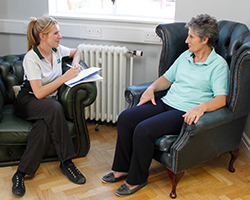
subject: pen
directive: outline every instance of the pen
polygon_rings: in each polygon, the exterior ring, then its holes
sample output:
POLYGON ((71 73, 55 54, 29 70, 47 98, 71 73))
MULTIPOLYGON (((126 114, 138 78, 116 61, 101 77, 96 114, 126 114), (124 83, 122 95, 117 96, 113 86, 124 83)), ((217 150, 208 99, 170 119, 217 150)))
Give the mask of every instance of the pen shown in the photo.
POLYGON ((71 68, 75 68, 73 66, 67 63, 66 64, 67 66, 71 68))
MULTIPOLYGON (((67 62, 66 65, 67 66, 71 68, 73 68, 75 67, 69 64, 67 62)), ((81 65, 80 70, 83 70, 82 66, 81 65)))

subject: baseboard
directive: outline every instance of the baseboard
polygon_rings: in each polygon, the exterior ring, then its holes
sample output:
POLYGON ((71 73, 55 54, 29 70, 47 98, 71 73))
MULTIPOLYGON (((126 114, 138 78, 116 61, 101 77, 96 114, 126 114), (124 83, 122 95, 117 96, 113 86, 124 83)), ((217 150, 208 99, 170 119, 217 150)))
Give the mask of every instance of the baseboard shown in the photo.
POLYGON ((241 146, 249 158, 250 160, 250 139, 245 133, 244 131, 243 134, 241 146))

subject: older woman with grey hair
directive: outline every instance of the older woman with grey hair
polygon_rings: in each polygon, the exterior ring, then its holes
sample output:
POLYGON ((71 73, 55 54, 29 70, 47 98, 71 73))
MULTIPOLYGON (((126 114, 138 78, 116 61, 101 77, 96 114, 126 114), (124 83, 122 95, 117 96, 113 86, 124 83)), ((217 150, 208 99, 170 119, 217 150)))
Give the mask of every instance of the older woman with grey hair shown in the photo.
POLYGON ((219 35, 219 32, 216 20, 217 19, 213 18, 206 14, 202 15, 198 15, 195 19, 194 17, 187 23, 185 27, 189 28, 187 29, 192 29, 199 37, 201 41, 205 39, 205 38, 209 38, 207 45, 212 48, 215 44, 218 39, 219 35))
POLYGON ((138 106, 127 109, 120 114, 117 124, 118 135, 115 154, 112 168, 112 172, 102 178, 102 182, 113 183, 126 178, 126 183, 116 190, 116 194, 120 196, 131 195, 147 185, 147 179, 149 175, 149 168, 153 157, 155 140, 164 135, 173 134, 179 135, 183 122, 188 124, 197 123, 203 114, 220 108, 226 105, 226 99, 228 92, 229 69, 225 60, 215 52, 214 45, 218 37, 218 30, 217 23, 215 19, 206 14, 203 14, 191 19, 185 26, 189 29, 186 41, 189 49, 181 54, 169 69, 160 77, 148 87, 141 97, 138 106), (166 95, 160 99, 155 99, 154 92, 167 89, 169 89, 166 95))

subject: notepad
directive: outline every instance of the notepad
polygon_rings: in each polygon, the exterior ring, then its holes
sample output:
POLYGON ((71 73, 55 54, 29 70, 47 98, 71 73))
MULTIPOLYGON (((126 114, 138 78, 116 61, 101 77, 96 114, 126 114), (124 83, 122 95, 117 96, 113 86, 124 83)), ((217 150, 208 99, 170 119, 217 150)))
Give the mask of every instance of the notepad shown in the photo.
POLYGON ((74 85, 79 84, 84 82, 88 82, 99 81, 103 79, 98 73, 100 72, 101 68, 93 67, 92 67, 85 69, 81 70, 79 74, 75 77, 72 79, 65 82, 65 84, 69 86, 69 87, 73 87, 74 85))

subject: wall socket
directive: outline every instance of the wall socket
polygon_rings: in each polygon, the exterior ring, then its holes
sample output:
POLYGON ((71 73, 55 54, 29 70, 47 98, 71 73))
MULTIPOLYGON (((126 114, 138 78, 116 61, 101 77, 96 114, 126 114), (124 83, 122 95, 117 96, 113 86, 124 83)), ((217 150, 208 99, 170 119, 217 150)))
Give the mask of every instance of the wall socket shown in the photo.
POLYGON ((87 34, 86 35, 91 38, 93 37, 94 38, 101 38, 102 36, 102 32, 101 28, 97 27, 87 27, 87 34))
POLYGON ((145 31, 144 36, 144 41, 151 42, 159 42, 160 44, 161 40, 160 37, 154 32, 145 31))

